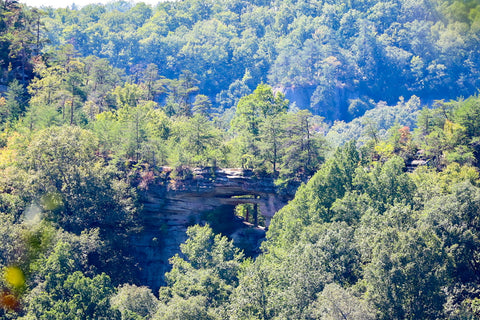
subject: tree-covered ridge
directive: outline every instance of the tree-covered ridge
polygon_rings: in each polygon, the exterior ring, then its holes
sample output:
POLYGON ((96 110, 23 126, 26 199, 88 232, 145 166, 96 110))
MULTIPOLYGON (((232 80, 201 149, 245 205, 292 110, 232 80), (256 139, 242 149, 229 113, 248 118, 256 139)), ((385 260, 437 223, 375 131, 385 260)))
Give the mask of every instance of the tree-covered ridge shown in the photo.
MULTIPOLYGON (((250 94, 240 98, 235 112, 228 115, 213 112, 208 97, 197 93, 196 80, 186 71, 178 80, 158 79, 158 69, 150 63, 137 84, 121 82, 121 72, 108 64, 106 60, 94 57, 78 58, 73 55, 72 48, 69 44, 58 52, 57 61, 51 67, 39 59, 35 65, 36 75, 28 87, 31 98, 26 111, 17 113, 18 120, 3 118, 3 126, 29 135, 38 130, 46 129, 52 126, 75 125, 92 130, 98 141, 98 151, 106 160, 144 162, 151 166, 204 166, 241 167, 280 176, 287 184, 290 180, 305 181, 319 168, 325 148, 323 133, 325 126, 320 117, 314 116, 309 111, 294 109, 288 110, 289 103, 281 93, 274 93, 271 87, 262 83, 250 94), (165 104, 161 105, 151 99, 161 89, 166 95, 165 104)), ((3 143, 8 145, 6 129, 3 143)))
MULTIPOLYGON (((8 145, 1 150, 1 179, 2 241, 1 262, 5 276, 2 283, 2 317, 9 318, 95 319, 101 316, 116 319, 302 319, 336 318, 346 313, 354 319, 473 319, 478 316, 478 241, 477 214, 480 196, 478 166, 478 150, 480 98, 473 96, 465 100, 437 103, 436 108, 421 110, 414 130, 395 124, 382 136, 367 131, 360 146, 352 140, 332 153, 308 182, 300 187, 294 199, 273 218, 263 246, 263 254, 253 260, 245 258, 227 238, 214 234, 209 226, 189 228, 187 242, 181 246, 182 254, 171 258, 172 271, 166 274, 167 284, 156 297, 149 288, 126 283, 135 283, 135 264, 128 252, 128 237, 135 233, 141 218, 141 208, 136 205, 136 195, 155 178, 142 169, 125 166, 111 157, 104 158, 97 131, 67 124, 49 127, 32 133, 24 132, 9 133, 8 145), (406 173, 404 164, 419 158, 426 164, 406 173), (21 274, 21 281, 9 275, 21 274)), ((247 140, 254 145, 268 142, 268 138, 256 138, 254 129, 260 129, 270 120, 288 116, 283 109, 284 101, 266 86, 259 86, 255 93, 245 98, 249 107, 239 102, 237 131, 239 135, 249 135, 247 140)), ((183 121, 199 121, 199 115, 189 118, 170 118, 162 113, 161 119, 184 127, 183 121)), ((322 147, 311 142, 312 153, 322 147)), ((302 112, 297 112, 291 119, 304 116, 302 112)), ((127 108, 141 111, 142 105, 127 108)), ((203 130, 210 120, 203 118, 203 130)), ((113 125, 103 124, 104 131, 113 125)), ((312 159, 321 160, 317 154, 312 159)))
POLYGON ((93 55, 108 59, 113 66, 125 69, 135 82, 140 72, 150 63, 157 64, 160 76, 171 79, 178 78, 185 69, 192 72, 197 79, 200 92, 210 97, 214 105, 226 108, 232 107, 238 99, 238 83, 249 73, 253 79, 246 85, 252 90, 262 81, 277 87, 308 88, 310 105, 304 105, 314 113, 332 118, 340 107, 343 119, 352 119, 366 110, 347 110, 351 99, 359 99, 368 104, 369 99, 386 101, 392 105, 401 96, 409 97, 414 94, 425 100, 468 96, 474 93, 478 85, 479 56, 477 52, 479 16, 477 1, 399 1, 204 1, 190 0, 159 3, 156 7, 119 2, 104 6, 89 5, 79 9, 47 9, 42 22, 48 31, 43 33, 52 48, 69 43, 83 56, 93 55))
POLYGON ((264 319, 289 318, 300 319, 341 318, 342 314, 348 314, 354 319, 473 319, 478 317, 478 262, 476 250, 478 243, 478 167, 472 166, 478 163, 477 133, 478 123, 473 123, 480 105, 478 97, 446 104, 439 103, 435 109, 425 109, 421 111, 416 130, 412 133, 407 132, 408 128, 397 126, 390 127, 390 137, 383 139, 372 135, 359 150, 352 140, 336 151, 306 185, 299 189, 294 200, 276 214, 270 226, 264 246, 265 253, 250 269, 238 288, 244 296, 236 296, 233 305, 239 308, 240 317, 264 319), (419 167, 411 173, 404 172, 408 151, 416 153, 418 149, 431 165, 419 167), (268 299, 259 300, 255 297, 266 292, 268 299), (251 283, 252 276, 263 283, 251 283), (354 305, 362 310, 361 314, 356 313, 354 305))
POLYGON ((0 317, 7 319, 381 319, 475 319, 480 317, 479 209, 480 97, 470 95, 478 82, 477 64, 478 3, 474 1, 359 1, 331 2, 239 1, 207 2, 181 1, 161 4, 155 8, 121 2, 75 9, 45 10, 45 16, 13 1, 0 1, 2 91, 0 102, 0 317), (276 179, 279 191, 288 192, 300 185, 294 199, 274 216, 258 258, 246 258, 227 237, 215 234, 209 226, 192 226, 179 254, 171 258, 172 270, 166 274, 167 283, 157 293, 139 283, 137 272, 142 266, 133 258, 129 244, 142 230, 142 196, 149 187, 163 179, 163 166, 173 167, 170 178, 179 180, 192 176, 192 166, 241 167, 252 170, 254 179, 269 175, 276 179), (265 83, 313 87, 313 111, 331 112, 332 101, 344 94, 350 116, 364 115, 349 122, 338 121, 329 127, 319 116, 291 105, 284 95, 265 83), (437 99, 425 107, 420 100, 437 99), (447 99, 465 93, 465 98, 447 99))

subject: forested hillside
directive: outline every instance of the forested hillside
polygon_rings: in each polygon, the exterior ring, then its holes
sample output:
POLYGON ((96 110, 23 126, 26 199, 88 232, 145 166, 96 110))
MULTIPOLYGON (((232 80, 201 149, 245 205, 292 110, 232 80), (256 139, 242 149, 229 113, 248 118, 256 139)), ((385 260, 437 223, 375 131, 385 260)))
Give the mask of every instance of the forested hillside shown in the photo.
MULTIPOLYGON (((480 98, 477 94, 480 62, 480 4, 477 0, 293 1, 190 0, 160 3, 157 7, 120 1, 69 9, 30 8, 11 0, 0 1, 0 319, 462 319, 480 318, 480 98), (272 178, 279 194, 296 193, 294 199, 273 217, 259 256, 247 257, 231 240, 206 225, 191 225, 179 254, 172 257, 164 286, 154 293, 137 275, 146 266, 132 253, 132 242, 144 231, 143 206, 149 187, 196 181, 196 168, 244 168, 255 179, 272 178)), ((154 241, 160 247, 170 235, 162 227, 154 241)))
MULTIPOLYGON (((338 118, 349 120, 359 115, 372 106, 371 100, 395 104, 400 96, 409 97, 414 94, 427 101, 434 99, 449 99, 474 94, 479 85, 477 75, 480 58, 478 53, 480 17, 476 1, 429 0, 421 1, 394 0, 390 1, 215 1, 187 1, 162 2, 156 7, 119 1, 106 5, 89 5, 79 9, 48 9, 40 13, 33 10, 25 19, 27 35, 22 34, 21 41, 31 43, 24 53, 20 43, 14 48, 21 53, 16 59, 44 48, 54 60, 57 54, 51 51, 70 43, 79 55, 85 57, 92 55, 107 59, 112 66, 125 71, 131 82, 137 83, 146 77, 179 79, 185 73, 200 94, 208 96, 214 107, 224 110, 236 105, 239 98, 250 92, 262 82, 290 93, 300 107, 334 120, 338 118), (149 64, 155 64, 159 72, 153 77, 152 70, 146 71, 149 64)), ((164 90, 158 89, 151 93, 158 100, 164 90)))

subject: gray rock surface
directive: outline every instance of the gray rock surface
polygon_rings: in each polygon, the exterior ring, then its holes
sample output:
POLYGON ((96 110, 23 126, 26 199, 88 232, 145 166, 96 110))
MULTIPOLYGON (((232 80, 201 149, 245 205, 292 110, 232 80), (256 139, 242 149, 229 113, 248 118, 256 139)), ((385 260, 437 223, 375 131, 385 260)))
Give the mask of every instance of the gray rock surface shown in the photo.
POLYGON ((244 250, 246 254, 254 256, 260 252, 259 247, 265 236, 265 228, 253 225, 236 216, 234 210, 236 205, 246 203, 257 204, 260 213, 264 218, 267 229, 273 215, 288 202, 291 196, 278 194, 272 177, 258 177, 251 172, 240 169, 216 169, 208 168, 188 170, 187 174, 182 172, 182 176, 173 174, 170 168, 164 168, 163 177, 154 183, 149 185, 142 196, 143 210, 142 214, 143 226, 142 231, 132 238, 132 247, 140 268, 141 283, 150 286, 155 293, 160 286, 165 284, 164 279, 164 273, 170 270, 168 259, 180 252, 179 245, 187 239, 186 232, 187 228, 192 225, 209 223, 215 231, 228 236, 233 239, 235 244, 244 250), (247 195, 251 198, 241 198, 247 195))

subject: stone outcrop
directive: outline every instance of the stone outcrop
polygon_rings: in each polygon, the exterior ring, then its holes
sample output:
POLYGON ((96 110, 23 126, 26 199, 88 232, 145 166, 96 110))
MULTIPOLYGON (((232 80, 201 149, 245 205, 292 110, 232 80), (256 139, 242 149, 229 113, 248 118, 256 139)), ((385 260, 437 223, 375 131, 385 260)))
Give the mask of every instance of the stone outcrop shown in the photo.
POLYGON ((143 230, 131 240, 139 263, 142 283, 151 287, 155 292, 164 282, 164 273, 171 269, 167 259, 180 252, 179 245, 187 239, 186 232, 187 228, 192 225, 209 223, 215 231, 228 236, 233 239, 235 244, 244 250, 247 255, 254 255, 259 253, 259 247, 265 236, 265 230, 274 214, 287 203, 291 196, 278 194, 272 177, 258 177, 250 171, 239 169, 219 169, 207 168, 188 170, 184 172, 173 172, 167 167, 163 172, 163 177, 149 186, 142 196, 143 210, 143 230), (255 226, 236 216, 234 210, 237 204, 249 203, 256 204, 260 214, 264 217, 265 227, 255 226))
POLYGON ((309 109, 314 115, 318 115, 324 117, 327 123, 332 123, 337 120, 342 120, 347 121, 351 120, 351 114, 348 113, 349 100, 358 98, 358 92, 353 92, 339 83, 337 85, 333 90, 328 93, 328 99, 320 99, 321 103, 313 103, 317 87, 316 85, 290 86, 279 86, 274 88, 274 92, 280 92, 284 94, 286 99, 292 104, 301 109, 309 109))

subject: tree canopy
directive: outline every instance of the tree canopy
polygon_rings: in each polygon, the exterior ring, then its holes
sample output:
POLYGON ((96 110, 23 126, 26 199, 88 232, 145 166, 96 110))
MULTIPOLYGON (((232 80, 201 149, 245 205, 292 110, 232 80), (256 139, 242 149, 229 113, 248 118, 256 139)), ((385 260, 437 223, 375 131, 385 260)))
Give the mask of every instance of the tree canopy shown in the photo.
MULTIPOLYGON (((480 219, 480 134, 479 59, 480 6, 477 1, 435 0, 416 1, 404 0, 361 1, 291 0, 190 0, 162 2, 155 6, 122 1, 61 9, 31 8, 12 0, 0 1, 0 319, 211 319, 476 319, 480 317, 480 219), (177 198, 186 193, 172 187, 192 182, 199 196, 208 195, 199 181, 206 178, 214 185, 218 167, 241 169, 250 177, 239 181, 272 182, 269 192, 291 200, 273 216, 269 225, 258 227, 259 199, 264 193, 227 199, 241 204, 228 215, 248 232, 266 234, 257 253, 244 254, 228 236, 214 233, 220 223, 211 227, 192 216, 163 217, 164 200, 152 200, 151 193, 174 192, 177 198), (150 281, 139 276, 159 251, 170 256, 168 272, 153 276, 166 279, 159 290, 148 287, 150 281), (156 207, 158 225, 150 226, 145 207, 156 207), (145 257, 134 256, 133 246, 145 246, 145 257), (182 237, 185 241, 173 249, 166 245, 182 237), (142 237, 147 228, 155 229, 155 237, 142 237), (180 236, 169 234, 184 227, 188 231, 180 236), (255 211, 253 224, 248 215, 247 205, 255 211)), ((205 216, 217 214, 193 208, 205 216)))

